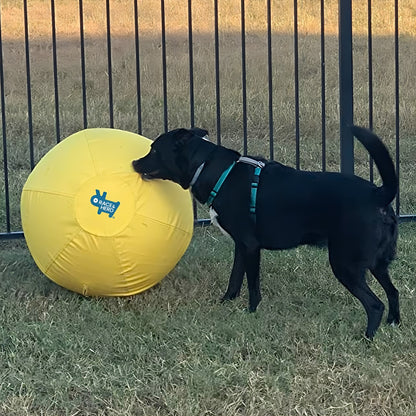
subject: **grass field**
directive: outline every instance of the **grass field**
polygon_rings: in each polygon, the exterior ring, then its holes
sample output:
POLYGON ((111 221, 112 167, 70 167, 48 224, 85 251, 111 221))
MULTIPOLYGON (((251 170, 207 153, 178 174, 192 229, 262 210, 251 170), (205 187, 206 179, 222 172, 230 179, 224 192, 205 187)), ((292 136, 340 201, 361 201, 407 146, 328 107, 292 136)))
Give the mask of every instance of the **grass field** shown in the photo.
MULTIPOLYGON (((325 250, 304 248, 278 253, 264 252, 262 267, 263 300, 256 314, 246 314, 247 295, 246 288, 236 301, 222 304, 218 300, 225 290, 232 259, 232 243, 213 228, 197 229, 188 251, 175 270, 156 287, 140 295, 124 299, 87 299, 56 286, 37 270, 23 242, 2 243, 0 254, 0 294, 1 308, 0 345, 0 414, 7 416, 107 415, 248 416, 331 415, 408 416, 416 414, 414 369, 416 365, 416 314, 414 280, 416 264, 414 223, 400 226, 399 259, 392 264, 392 275, 401 295, 403 322, 399 329, 382 324, 373 343, 368 343, 362 336, 365 326, 365 315, 361 305, 332 277, 325 250)), ((385 302, 379 286, 372 279, 371 285, 385 302)))
MULTIPOLYGON (((6 122, 12 205, 12 229, 20 230, 20 217, 17 209, 22 187, 30 171, 28 121, 23 14, 21 2, 10 0, 2 3, 2 29, 4 64, 6 122)), ((300 0, 299 7, 300 167, 306 169, 322 169, 321 134, 320 10, 309 0, 300 0)), ((290 0, 272 2, 273 102, 275 159, 295 166, 295 119, 293 5, 290 0)), ((50 1, 34 0, 28 4, 32 98, 32 116, 35 162, 56 143, 50 1)), ((415 67, 416 7, 413 0, 401 0, 399 4, 400 122, 401 197, 402 213, 416 212, 414 121, 416 116, 415 67)), ((250 153, 269 155, 266 14, 265 2, 255 1, 246 3, 247 101, 248 149, 250 153)), ((219 28, 222 143, 242 151, 243 122, 242 118, 240 0, 219 1, 219 28)), ((83 128, 78 2, 64 0, 56 3, 57 54, 60 115, 60 137, 64 138, 83 128)), ((394 2, 372 1, 373 27, 374 127, 395 155, 394 2)), ((136 100, 136 67, 134 43, 133 1, 111 1, 111 17, 114 123, 115 128, 137 131, 138 115, 136 100)), ((155 0, 138 1, 140 34, 141 114, 144 135, 154 139, 163 129, 162 60, 160 2, 155 0)), ((187 14, 187 1, 166 1, 166 41, 168 128, 190 125, 187 14)), ((84 14, 88 127, 105 127, 109 126, 109 105, 105 6, 96 0, 84 0, 84 14)), ((214 32, 214 8, 211 2, 193 0, 195 124, 208 129, 216 140, 216 114, 214 32)), ((339 139, 337 1, 325 1, 325 14, 327 170, 339 170, 339 139)), ((367 2, 353 1, 355 89, 355 117, 357 123, 368 125, 367 2)), ((357 144, 355 172, 369 178, 368 156, 357 144)), ((5 223, 0 215, 1 227, 5 223)))
MULTIPOLYGON (((403 324, 399 329, 382 326, 372 344, 362 338, 365 322, 364 309, 332 277, 325 250, 304 248, 278 253, 264 253, 262 265, 263 302, 255 314, 246 314, 247 292, 234 302, 220 304, 218 300, 225 289, 232 260, 232 244, 213 228, 197 229, 188 251, 173 272, 156 287, 143 294, 125 299, 87 299, 54 285, 38 271, 23 241, 0 242, 0 415, 33 416, 89 415, 158 416, 224 415, 231 416, 330 416, 375 415, 408 416, 416 414, 416 385, 413 372, 416 365, 416 315, 415 298, 416 244, 415 224, 401 224, 398 257, 392 266, 392 276, 401 294, 403 324)), ((5 89, 5 106, 12 230, 21 230, 19 206, 21 189, 30 171, 23 15, 21 1, 2 0, 1 7, 5 89)), ((302 169, 321 169, 321 134, 320 11, 316 1, 299 0, 300 160, 302 169)), ((293 166, 295 162, 295 122, 293 36, 293 2, 272 0, 273 100, 275 158, 293 166)), ((416 91, 416 6, 413 0, 399 1, 400 44, 400 144, 402 213, 416 213, 415 149, 416 91)), ((35 162, 53 146, 56 140, 49 0, 28 1, 35 162)), ((247 96, 249 152, 269 155, 266 18, 265 1, 246 1, 247 96)), ((226 145, 242 150, 242 118, 240 0, 219 1, 222 142, 226 145)), ((78 9, 78 1, 56 0, 60 131, 62 139, 83 128, 78 9)), ((374 127, 395 155, 394 1, 373 0, 374 127)), ((114 106, 114 127, 137 132, 136 79, 133 31, 133 1, 112 0, 111 5, 114 106)), ((163 130, 162 64, 160 33, 160 1, 139 0, 139 12, 143 135, 153 138, 163 130)), ((190 125, 187 25, 187 1, 166 1, 168 128, 190 125)), ((101 0, 84 0, 88 127, 109 126, 105 6, 101 0)), ((193 0, 195 95, 195 123, 210 130, 212 138, 216 139, 214 36, 213 2, 193 0)), ((327 170, 339 170, 337 0, 327 0, 325 13, 327 170)), ((353 0, 356 122, 368 124, 367 3, 353 0)), ((368 155, 357 145, 356 172, 368 178, 368 155)), ((5 231, 3 207, 0 211, 0 232, 5 231)), ((384 301, 380 287, 372 280, 372 286, 384 301)), ((1 184, 0 203, 4 207, 4 183, 1 184)))

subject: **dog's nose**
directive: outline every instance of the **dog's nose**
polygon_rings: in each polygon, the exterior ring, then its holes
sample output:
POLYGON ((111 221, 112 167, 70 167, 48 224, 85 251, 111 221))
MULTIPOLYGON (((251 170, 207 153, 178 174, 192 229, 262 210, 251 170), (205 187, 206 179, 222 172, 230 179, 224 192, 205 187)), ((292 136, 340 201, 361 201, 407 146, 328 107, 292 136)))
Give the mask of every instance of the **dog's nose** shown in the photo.
POLYGON ((140 173, 138 170, 138 164, 139 160, 134 160, 132 163, 133 168, 136 172, 140 173))

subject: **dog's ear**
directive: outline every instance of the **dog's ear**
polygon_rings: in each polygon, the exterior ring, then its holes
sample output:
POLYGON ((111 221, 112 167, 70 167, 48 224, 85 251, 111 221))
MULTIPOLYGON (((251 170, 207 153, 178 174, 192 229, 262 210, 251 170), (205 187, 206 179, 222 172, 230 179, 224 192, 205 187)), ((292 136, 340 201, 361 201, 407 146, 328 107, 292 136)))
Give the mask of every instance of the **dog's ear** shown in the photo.
POLYGON ((196 127, 194 127, 189 130, 195 135, 209 141, 208 131, 207 130, 196 127))
POLYGON ((208 132, 209 131, 195 127, 194 128, 188 129, 182 129, 184 128, 179 129, 175 132, 176 138, 175 148, 176 150, 184 146, 191 138, 195 137, 195 136, 203 139, 209 141, 208 134, 208 132))
POLYGON ((175 147, 174 145, 175 150, 177 150, 184 146, 188 140, 192 138, 194 135, 190 130, 183 128, 182 128, 175 131, 175 147))

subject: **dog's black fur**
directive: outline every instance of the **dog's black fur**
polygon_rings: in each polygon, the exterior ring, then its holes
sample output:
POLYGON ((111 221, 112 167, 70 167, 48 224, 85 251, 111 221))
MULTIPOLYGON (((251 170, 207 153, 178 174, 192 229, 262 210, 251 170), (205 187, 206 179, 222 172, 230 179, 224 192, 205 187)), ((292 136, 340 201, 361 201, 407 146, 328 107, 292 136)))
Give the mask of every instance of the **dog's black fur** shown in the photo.
MULTIPOLYGON (((368 286, 365 277, 366 269, 370 270, 386 292, 389 304, 388 323, 397 325, 400 321, 399 296, 389 277, 388 266, 395 256, 397 235, 397 219, 390 204, 397 192, 397 178, 392 160, 386 148, 375 134, 364 128, 353 126, 353 133, 366 148, 374 160, 384 184, 380 188, 358 176, 329 172, 309 172, 294 169, 274 161, 267 162, 260 174, 255 221, 249 213, 250 198, 254 167, 246 163, 236 163, 211 205, 220 227, 230 235, 235 243, 235 257, 228 288, 222 300, 234 299, 239 294, 244 275, 247 275, 249 294, 249 311, 255 311, 261 299, 259 277, 260 249, 283 250, 306 244, 314 244, 327 241, 330 263, 336 277, 364 306, 368 318, 366 336, 372 339, 380 324, 384 309, 384 305, 368 286)), ((241 156, 238 152, 214 144, 202 138, 208 133, 204 130, 196 128, 192 129, 176 129, 160 136, 152 143, 150 154, 133 162, 134 169, 146 179, 165 179, 174 181, 187 190, 196 171, 201 164, 205 164, 196 182, 190 189, 199 202, 206 203, 209 195, 222 173, 241 156)))

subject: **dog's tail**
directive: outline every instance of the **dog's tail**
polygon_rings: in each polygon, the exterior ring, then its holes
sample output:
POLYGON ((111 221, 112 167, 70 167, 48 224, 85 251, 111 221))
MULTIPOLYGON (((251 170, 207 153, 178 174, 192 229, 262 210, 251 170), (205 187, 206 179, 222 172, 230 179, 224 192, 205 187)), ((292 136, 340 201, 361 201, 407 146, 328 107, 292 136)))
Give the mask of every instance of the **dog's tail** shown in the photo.
POLYGON ((387 149, 378 136, 369 130, 358 126, 353 126, 352 131, 354 135, 365 147, 374 161, 380 174, 383 184, 381 187, 377 188, 377 195, 380 206, 387 206, 395 197, 398 190, 398 181, 394 165, 391 157, 387 149))

